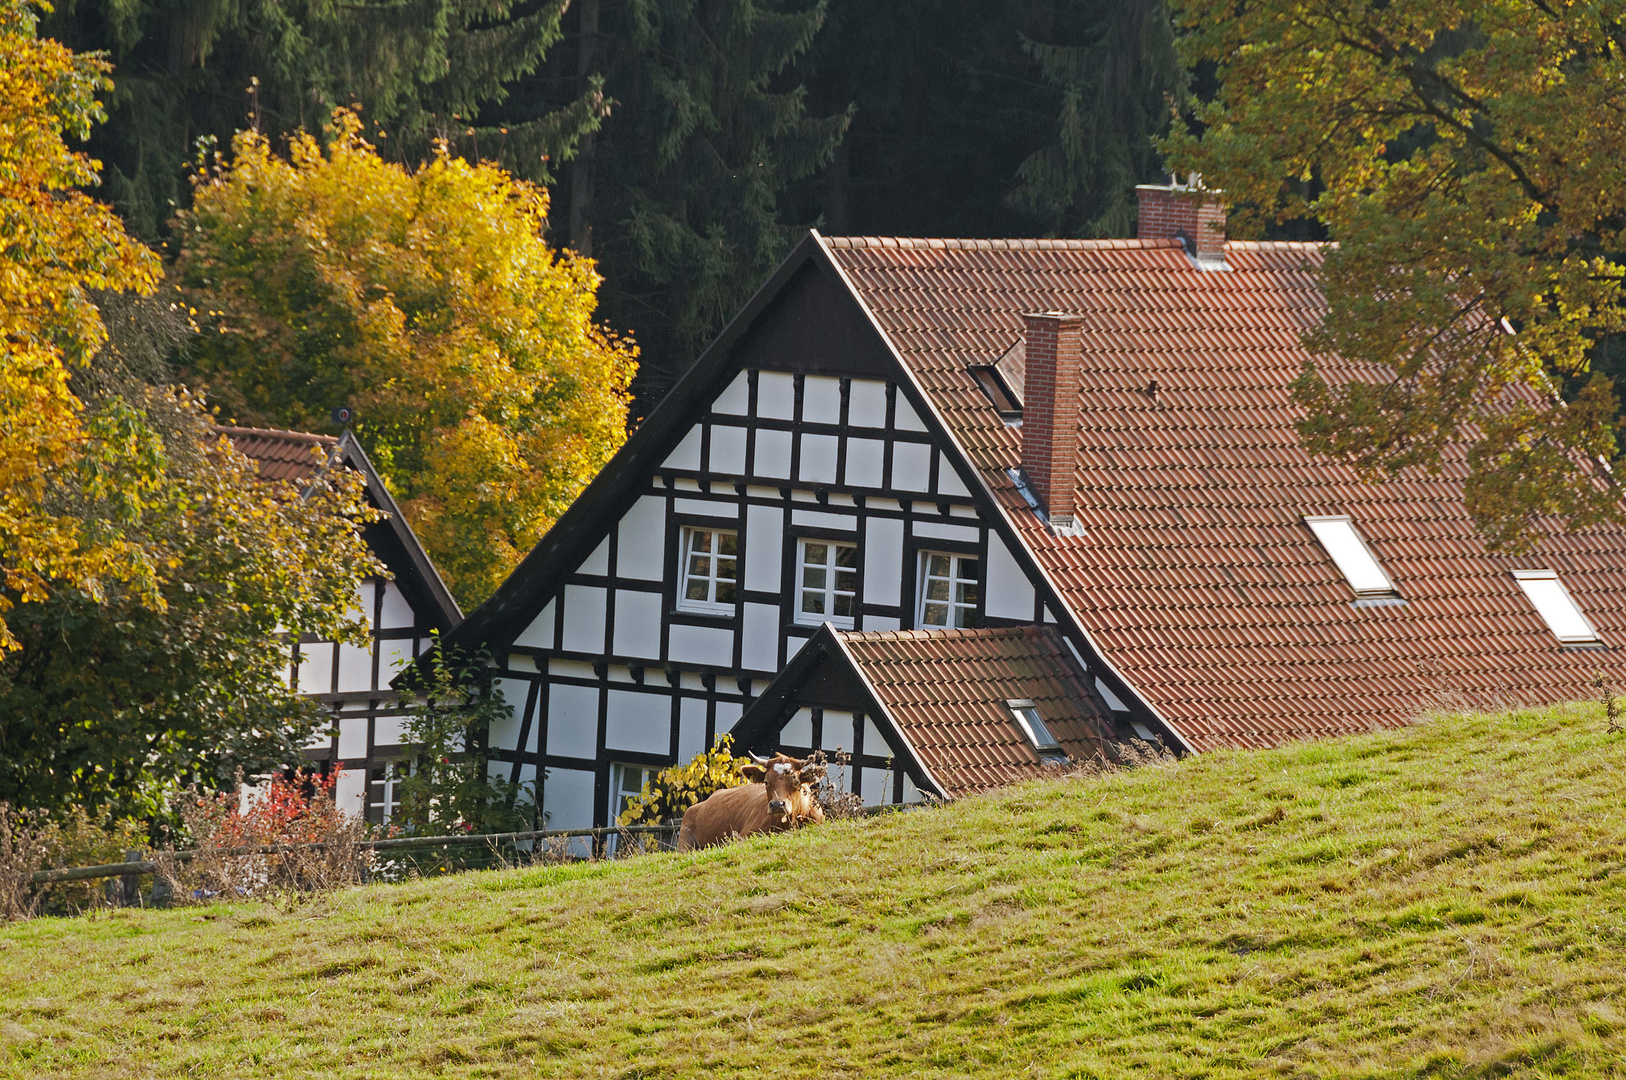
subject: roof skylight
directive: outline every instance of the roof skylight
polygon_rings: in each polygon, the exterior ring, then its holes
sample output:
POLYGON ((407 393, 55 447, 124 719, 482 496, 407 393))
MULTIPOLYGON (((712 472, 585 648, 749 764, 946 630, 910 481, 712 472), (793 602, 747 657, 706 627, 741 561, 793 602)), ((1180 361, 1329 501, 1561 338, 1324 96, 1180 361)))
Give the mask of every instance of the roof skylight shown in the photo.
POLYGON ((1348 516, 1329 516, 1319 517, 1305 516, 1305 521, 1356 593, 1363 596, 1396 594, 1395 586, 1354 527, 1348 516))
POLYGON ((1035 750, 1043 752, 1055 752, 1060 750, 1060 745, 1041 717, 1031 700, 1023 699, 1012 699, 1006 703, 1017 723, 1023 730, 1035 750))
POLYGON ((1555 572, 1549 569, 1513 571, 1513 575, 1527 597, 1561 643, 1586 643, 1600 640, 1596 631, 1575 602, 1555 572))

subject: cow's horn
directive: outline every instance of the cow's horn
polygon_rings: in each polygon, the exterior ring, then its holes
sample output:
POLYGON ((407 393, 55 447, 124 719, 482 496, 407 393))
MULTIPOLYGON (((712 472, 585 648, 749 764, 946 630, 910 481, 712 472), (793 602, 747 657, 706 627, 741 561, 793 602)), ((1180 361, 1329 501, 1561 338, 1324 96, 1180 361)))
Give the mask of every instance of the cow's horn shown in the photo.
POLYGON ((765 767, 771 764, 773 759, 769 757, 760 757, 753 752, 747 751, 748 756, 753 763, 765 767))

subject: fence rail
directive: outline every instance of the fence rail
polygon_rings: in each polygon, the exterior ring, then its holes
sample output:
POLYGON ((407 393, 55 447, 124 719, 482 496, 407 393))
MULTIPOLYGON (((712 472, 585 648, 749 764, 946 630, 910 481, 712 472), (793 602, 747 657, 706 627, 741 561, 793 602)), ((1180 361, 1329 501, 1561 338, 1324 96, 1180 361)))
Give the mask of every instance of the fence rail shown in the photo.
MULTIPOLYGON (((550 839, 591 838, 596 841, 616 837, 662 834, 675 838, 679 825, 609 826, 567 830, 541 830, 484 834, 456 834, 422 837, 400 837, 357 842, 357 850, 385 851, 460 845, 497 845, 550 839)), ((155 874, 160 867, 155 861, 138 859, 119 863, 35 871, 30 882, 35 886, 58 883, 155 874)), ((325 850, 328 845, 322 843, 291 844, 213 849, 207 854, 219 856, 265 855, 325 850)), ((867 817, 908 809, 910 805, 883 804, 859 809, 856 815, 867 817)), ((190 861, 198 855, 198 851, 178 851, 170 856, 180 862, 190 861)))
MULTIPOLYGON (((569 830, 540 830, 486 834, 453 834, 438 836, 391 838, 358 842, 354 846, 359 850, 387 851, 460 845, 481 845, 490 846, 550 839, 591 838, 595 840, 642 835, 662 834, 675 838, 679 825, 657 825, 653 826, 611 826, 569 830)), ((133 860, 120 863, 36 871, 32 876, 32 885, 39 885, 117 877, 148 875, 158 872, 159 864, 150 860, 133 860)), ((322 851, 328 847, 326 843, 308 843, 211 849, 208 854, 216 856, 240 856, 281 854, 302 851, 322 851)), ((185 863, 197 857, 198 851, 178 851, 170 857, 185 863)))

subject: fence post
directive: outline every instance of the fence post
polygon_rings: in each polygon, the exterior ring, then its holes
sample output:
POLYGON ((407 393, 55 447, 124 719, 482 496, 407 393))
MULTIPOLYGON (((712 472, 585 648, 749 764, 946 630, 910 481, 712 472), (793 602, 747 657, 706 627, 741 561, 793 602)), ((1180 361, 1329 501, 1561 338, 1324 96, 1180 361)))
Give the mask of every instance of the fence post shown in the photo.
MULTIPOLYGON (((120 882, 120 906, 140 906, 140 877, 136 874, 129 874, 121 877, 120 882)), ((139 850, 125 850, 124 855, 124 861, 128 863, 142 861, 143 852, 139 850)))

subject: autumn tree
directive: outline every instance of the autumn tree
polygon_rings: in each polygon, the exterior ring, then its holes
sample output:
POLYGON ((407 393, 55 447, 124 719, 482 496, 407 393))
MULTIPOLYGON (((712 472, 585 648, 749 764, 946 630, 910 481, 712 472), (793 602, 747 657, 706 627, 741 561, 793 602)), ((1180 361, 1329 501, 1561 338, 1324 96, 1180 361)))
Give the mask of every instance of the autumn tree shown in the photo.
POLYGON ((1314 356, 1293 391, 1308 413, 1299 431, 1309 449, 1345 458, 1374 480, 1411 467, 1438 468, 1448 445, 1468 443, 1467 505, 1492 544, 1518 551, 1541 534, 1542 518, 1555 515, 1574 527, 1621 519, 1618 400, 1611 380, 1595 365, 1626 327, 1626 118, 1618 91, 1626 71, 1626 5, 1614 1, 1551 5, 1515 0, 1264 0, 1179 0, 1185 58, 1217 65, 1222 91, 1162 145, 1173 167, 1200 172, 1207 186, 1224 189, 1236 226, 1256 228, 1308 218, 1321 221, 1338 246, 1327 250, 1321 274, 1329 310, 1304 341, 1314 356), (1375 362, 1391 374, 1352 382, 1336 373, 1332 358, 1375 362))
POLYGON ((31 10, 0 0, 0 442, 0 802, 47 808, 76 804, 123 814, 152 814, 184 780, 220 783, 237 767, 266 768, 292 761, 320 718, 287 688, 286 632, 344 636, 359 631, 347 615, 361 578, 374 567, 357 533, 365 510, 358 482, 337 477, 305 492, 256 482, 252 465, 211 432, 208 412, 174 385, 164 359, 189 330, 187 315, 170 295, 157 295, 158 259, 127 236, 110 210, 78 190, 96 183, 95 163, 65 147, 64 137, 82 138, 99 114, 94 94, 106 87, 104 65, 35 37, 31 10))
POLYGON ((634 370, 634 350, 593 324, 597 275, 590 260, 553 252, 544 241, 547 194, 491 165, 469 163, 441 150, 415 171, 384 161, 364 139, 354 115, 340 113, 325 148, 309 135, 292 140, 285 159, 254 132, 238 134, 231 159, 200 176, 192 209, 178 216, 179 274, 205 331, 191 353, 193 374, 242 421, 324 431, 336 406, 355 409, 355 431, 454 591, 466 605, 486 597, 546 530, 625 438, 626 389, 634 370))
POLYGON ((0 0, 0 418, 0 637, 0 656, 17 645, 6 618, 17 604, 44 600, 53 581, 69 583, 95 597, 117 579, 153 596, 154 566, 120 534, 130 507, 152 483, 151 470, 133 450, 115 418, 89 423, 68 384, 70 366, 86 362, 107 337, 90 289, 152 290, 160 270, 156 256, 127 235, 114 213, 79 190, 96 182, 95 163, 70 149, 65 139, 83 139, 101 113, 95 94, 107 87, 106 64, 35 36, 36 11, 17 0, 0 0), (104 521, 85 521, 53 498, 65 480, 106 496, 117 494, 104 521))

